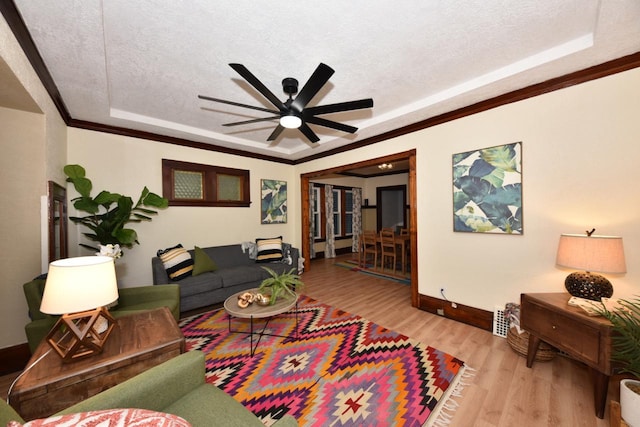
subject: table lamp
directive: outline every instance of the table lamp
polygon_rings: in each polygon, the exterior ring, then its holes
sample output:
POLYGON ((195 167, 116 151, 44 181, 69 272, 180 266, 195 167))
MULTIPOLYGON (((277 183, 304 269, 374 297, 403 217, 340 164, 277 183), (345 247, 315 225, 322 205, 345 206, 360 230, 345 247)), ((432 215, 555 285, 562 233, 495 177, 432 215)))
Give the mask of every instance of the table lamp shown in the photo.
POLYGON ((105 306, 117 300, 118 296, 114 259, 107 256, 86 256, 57 260, 50 263, 40 310, 45 314, 62 315, 45 339, 66 363, 68 362, 100 353, 115 323, 105 306))
POLYGON ((622 238, 617 236, 592 235, 593 230, 584 235, 574 234, 561 234, 559 242, 556 263, 559 266, 579 269, 585 271, 575 272, 568 275, 565 281, 565 287, 572 296, 598 301, 603 297, 610 298, 613 294, 613 288, 610 282, 603 276, 592 272, 615 273, 626 273, 626 268, 622 238))

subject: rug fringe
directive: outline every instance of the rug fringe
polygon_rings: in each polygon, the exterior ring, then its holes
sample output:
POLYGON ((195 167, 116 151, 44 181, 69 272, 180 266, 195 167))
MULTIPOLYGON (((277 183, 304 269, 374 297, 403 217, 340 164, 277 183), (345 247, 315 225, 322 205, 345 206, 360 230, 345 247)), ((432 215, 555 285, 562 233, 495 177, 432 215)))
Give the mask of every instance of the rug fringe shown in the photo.
POLYGON ((436 407, 423 427, 445 427, 450 425, 454 415, 460 404, 455 399, 462 397, 462 393, 465 387, 469 385, 471 380, 475 377, 477 371, 465 365, 461 369, 461 373, 457 375, 453 382, 445 393, 441 401, 436 407))

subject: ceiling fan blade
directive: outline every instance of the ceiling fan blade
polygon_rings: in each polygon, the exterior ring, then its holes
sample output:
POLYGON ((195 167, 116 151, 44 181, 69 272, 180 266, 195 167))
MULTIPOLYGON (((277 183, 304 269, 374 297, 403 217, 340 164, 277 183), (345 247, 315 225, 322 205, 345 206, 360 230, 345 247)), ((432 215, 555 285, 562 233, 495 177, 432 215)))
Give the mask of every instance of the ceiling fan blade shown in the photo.
POLYGON ((282 125, 278 124, 278 125, 270 135, 267 139, 267 141, 272 141, 276 139, 282 132, 285 128, 282 125))
POLYGON ((312 75, 299 92, 291 106, 299 112, 302 112, 307 104, 320 90, 334 73, 334 69, 321 62, 312 75))
POLYGON ((278 119, 280 118, 279 114, 278 116, 267 117, 263 118, 259 118, 243 121, 230 123, 222 124, 222 126, 227 126, 225 127, 233 126, 242 125, 260 122, 264 121, 268 121, 278 119))
POLYGON ((315 115, 328 114, 332 113, 362 109, 371 108, 373 107, 373 99, 369 98, 370 99, 364 99, 353 101, 332 104, 310 107, 304 110, 305 116, 306 114, 315 115))
POLYGON ((230 66, 237 72, 250 84, 256 89, 264 96, 275 106, 281 111, 285 111, 286 109, 284 103, 280 100, 259 80, 244 66, 240 64, 231 63, 230 66))
POLYGON ((351 133, 355 133, 358 129, 358 128, 348 125, 329 120, 317 117, 305 117, 305 122, 314 124, 346 132, 351 133))
POLYGON ((258 107, 225 100, 209 97, 208 96, 198 95, 198 98, 205 100, 207 100, 226 104, 236 106, 253 109, 255 110, 273 113, 274 114, 279 114, 280 112, 276 110, 267 109, 262 107, 258 107))
POLYGON ((310 142, 315 143, 319 141, 319 138, 313 131, 306 123, 303 123, 299 128, 300 131, 308 138, 310 142))

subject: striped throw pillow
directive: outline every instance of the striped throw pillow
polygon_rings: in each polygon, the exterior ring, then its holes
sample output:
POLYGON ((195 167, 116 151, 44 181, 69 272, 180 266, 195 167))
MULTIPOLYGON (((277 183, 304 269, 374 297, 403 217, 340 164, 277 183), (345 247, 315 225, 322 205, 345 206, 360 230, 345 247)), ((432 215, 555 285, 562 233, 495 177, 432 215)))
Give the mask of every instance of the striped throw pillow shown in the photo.
POLYGON ((272 238, 260 238, 256 239, 257 253, 256 262, 261 263, 276 262, 281 261, 283 257, 282 242, 282 236, 272 238))
POLYGON ((181 244, 176 245, 176 246, 162 250, 158 250, 157 255, 162 261, 165 269, 168 275, 171 280, 178 281, 192 275, 194 262, 191 256, 181 244))

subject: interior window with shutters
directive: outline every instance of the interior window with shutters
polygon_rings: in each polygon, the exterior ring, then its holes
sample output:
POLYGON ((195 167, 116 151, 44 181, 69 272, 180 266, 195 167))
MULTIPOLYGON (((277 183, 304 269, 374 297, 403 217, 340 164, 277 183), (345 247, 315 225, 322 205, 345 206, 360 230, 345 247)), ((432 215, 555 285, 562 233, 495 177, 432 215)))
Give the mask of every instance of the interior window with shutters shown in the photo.
POLYGON ((314 239, 319 239, 323 237, 322 228, 323 224, 321 218, 322 211, 320 207, 321 201, 321 190, 318 186, 313 188, 314 193, 313 204, 312 209, 313 209, 314 239))
POLYGON ((341 207, 341 190, 337 189, 333 189, 333 208, 334 230, 334 236, 341 236, 342 234, 341 207))
POLYGON ((344 206, 344 234, 348 236, 353 235, 353 190, 344 190, 344 197, 345 201, 344 206))
POLYGON ((250 207, 250 176, 248 170, 237 169, 164 159, 162 163, 163 183, 163 197, 168 198, 170 206, 213 206, 250 207))

